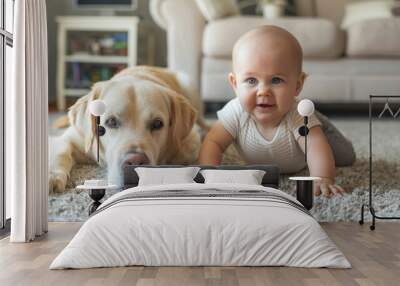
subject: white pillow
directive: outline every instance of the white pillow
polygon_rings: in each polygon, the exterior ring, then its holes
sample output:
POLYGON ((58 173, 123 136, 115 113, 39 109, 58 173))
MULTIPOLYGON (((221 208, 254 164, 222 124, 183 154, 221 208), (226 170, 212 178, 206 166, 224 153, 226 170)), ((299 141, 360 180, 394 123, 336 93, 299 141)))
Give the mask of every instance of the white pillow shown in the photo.
POLYGON ((154 168, 138 167, 134 169, 138 175, 139 179, 138 186, 152 185, 175 184, 191 183, 195 183, 194 179, 200 169, 199 167, 191 167, 169 168, 170 167, 162 168, 154 168))
POLYGON ((264 176, 266 172, 262 170, 225 170, 208 169, 202 170, 200 172, 204 178, 206 183, 227 183, 246 184, 261 185, 264 176))
POLYGON ((352 25, 363 21, 371 19, 384 18, 389 18, 393 17, 391 9, 393 5, 393 1, 388 0, 384 1, 370 1, 350 3, 346 5, 345 10, 345 14, 341 26, 342 29, 347 29, 352 25))
POLYGON ((236 1, 237 0, 196 0, 197 5, 205 18, 209 21, 215 20, 221 18, 228 16, 235 15, 239 14, 240 12, 238 5, 236 1))

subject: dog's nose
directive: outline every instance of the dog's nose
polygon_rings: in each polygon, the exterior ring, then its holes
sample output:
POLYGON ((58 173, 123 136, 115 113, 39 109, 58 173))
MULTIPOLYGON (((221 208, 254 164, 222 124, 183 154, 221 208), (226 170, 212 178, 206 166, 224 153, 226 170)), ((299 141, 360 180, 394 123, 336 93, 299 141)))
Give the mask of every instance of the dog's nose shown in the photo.
POLYGON ((147 156, 143 153, 131 153, 127 155, 126 155, 123 162, 123 165, 145 165, 150 163, 150 162, 147 156))

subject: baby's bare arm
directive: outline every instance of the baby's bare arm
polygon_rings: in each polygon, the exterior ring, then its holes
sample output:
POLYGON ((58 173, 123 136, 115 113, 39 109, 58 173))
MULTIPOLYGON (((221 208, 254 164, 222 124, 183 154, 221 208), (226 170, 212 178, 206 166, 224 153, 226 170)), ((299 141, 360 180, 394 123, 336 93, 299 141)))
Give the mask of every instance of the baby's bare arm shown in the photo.
POLYGON ((211 128, 203 141, 200 152, 199 159, 199 164, 210 165, 219 165, 222 160, 222 156, 227 147, 233 142, 233 138, 231 134, 227 131, 218 120, 211 128))
MULTIPOLYGON (((317 181, 315 184, 314 191, 317 196, 322 192, 329 197, 333 193, 343 193, 344 191, 341 187, 334 184, 335 178, 335 163, 333 154, 330 146, 322 130, 319 126, 311 128, 307 137, 307 162, 310 173, 310 176, 322 177, 322 181, 317 181)), ((301 136, 298 140, 300 146, 303 151, 305 151, 305 138, 301 136)))

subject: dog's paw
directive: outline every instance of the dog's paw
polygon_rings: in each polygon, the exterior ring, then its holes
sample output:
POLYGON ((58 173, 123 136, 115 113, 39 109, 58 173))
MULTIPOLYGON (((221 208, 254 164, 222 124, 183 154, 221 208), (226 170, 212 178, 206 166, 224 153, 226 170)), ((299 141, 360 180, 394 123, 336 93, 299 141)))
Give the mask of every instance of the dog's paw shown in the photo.
POLYGON ((61 193, 65 192, 65 189, 68 177, 64 172, 58 171, 50 171, 49 174, 49 193, 61 193))

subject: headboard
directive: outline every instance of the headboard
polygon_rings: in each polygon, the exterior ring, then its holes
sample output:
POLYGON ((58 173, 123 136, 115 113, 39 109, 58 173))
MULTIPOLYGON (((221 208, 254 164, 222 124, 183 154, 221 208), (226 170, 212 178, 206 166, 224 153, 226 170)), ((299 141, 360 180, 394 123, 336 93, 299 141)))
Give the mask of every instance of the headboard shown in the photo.
MULTIPOLYGON (((279 188, 279 177, 280 173, 279 168, 275 165, 248 165, 244 166, 234 165, 207 166, 202 165, 195 165, 203 169, 211 169, 234 170, 239 170, 254 169, 267 171, 262 180, 262 185, 268 187, 279 188)), ((134 187, 138 185, 139 178, 135 170, 136 167, 162 168, 181 167, 188 167, 183 165, 169 165, 147 166, 129 165, 124 167, 124 189, 134 187)), ((204 179, 199 171, 194 180, 198 183, 204 183, 204 179)))

